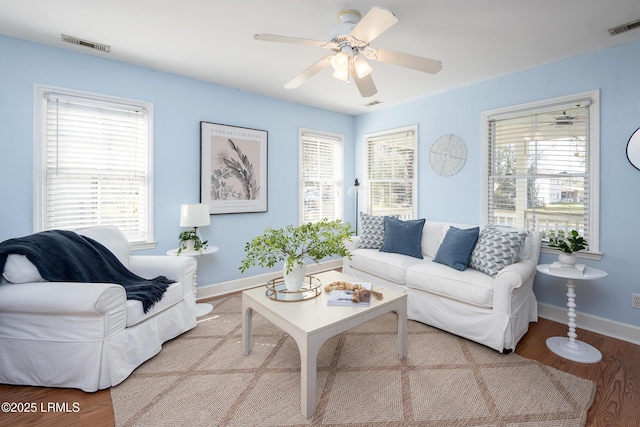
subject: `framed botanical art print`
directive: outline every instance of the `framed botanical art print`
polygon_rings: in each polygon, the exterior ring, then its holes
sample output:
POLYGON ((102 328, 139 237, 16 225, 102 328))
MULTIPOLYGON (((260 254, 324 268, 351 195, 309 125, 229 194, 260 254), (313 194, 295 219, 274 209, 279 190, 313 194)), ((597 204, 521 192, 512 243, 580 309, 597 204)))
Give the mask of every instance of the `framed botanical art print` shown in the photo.
POLYGON ((267 153, 268 135, 267 131, 205 122, 201 122, 200 134, 201 138, 201 166, 200 173, 201 203, 208 203, 210 214, 261 212, 267 212, 267 153))

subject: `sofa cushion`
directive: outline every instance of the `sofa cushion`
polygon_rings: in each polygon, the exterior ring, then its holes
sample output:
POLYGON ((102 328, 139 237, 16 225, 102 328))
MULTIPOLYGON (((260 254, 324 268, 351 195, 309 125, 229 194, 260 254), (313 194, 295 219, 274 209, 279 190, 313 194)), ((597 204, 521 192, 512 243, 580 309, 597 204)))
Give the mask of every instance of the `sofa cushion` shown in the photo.
POLYGON ((422 259, 421 242, 422 235, 425 219, 403 221, 399 219, 391 217, 384 217, 384 228, 385 232, 383 244, 379 251, 383 252, 396 253, 422 259))
POLYGON ((470 268, 465 271, 459 271, 442 264, 426 260, 422 263, 412 266, 406 271, 406 287, 435 294, 481 307, 492 308, 493 304, 493 292, 495 279, 479 271, 470 268))
POLYGON ((125 267, 129 268, 129 257, 132 250, 132 247, 125 236, 120 229, 114 226, 91 226, 74 230, 79 234, 90 238, 98 242, 104 246, 115 255, 118 259, 125 267))
POLYGON ((528 231, 491 225, 487 225, 481 232, 478 238, 478 241, 474 249, 468 266, 485 273, 493 277, 497 275, 502 268, 517 262, 525 242, 525 240, 528 235, 528 231))
POLYGON ((360 212, 360 222, 362 229, 360 237, 356 248, 365 249, 379 249, 382 247, 385 234, 384 223, 384 216, 378 216, 370 215, 364 212, 360 212))
POLYGON ((9 282, 17 284, 22 283, 38 282, 43 280, 36 267, 25 255, 15 254, 8 254, 4 268, 3 275, 9 282))
POLYGON ((402 285, 406 283, 406 270, 410 267, 424 262, 424 260, 399 254, 381 252, 375 249, 357 249, 352 252, 352 256, 351 260, 346 260, 351 266, 351 267, 402 285))
MULTIPOLYGON (((533 233, 529 232, 525 240, 521 251, 517 261, 518 262, 530 259, 532 255, 534 249, 533 240, 533 233)), ((539 249, 538 247, 537 250, 539 249)))
POLYGON ((426 221, 423 228, 421 243, 422 254, 432 259, 435 258, 438 249, 443 239, 445 231, 450 227, 444 223, 430 221, 426 221))
POLYGON ((184 288, 182 282, 175 282, 168 287, 163 295, 161 300, 157 302, 145 313, 144 312, 141 301, 128 299, 126 302, 127 308, 126 326, 130 327, 139 323, 155 315, 176 304, 182 300, 184 296, 184 288))
POLYGON ((462 229, 451 226, 447 232, 442 243, 439 248, 436 256, 433 261, 438 263, 443 264, 460 271, 466 270, 474 248, 478 239, 479 227, 474 227, 467 229, 462 229))

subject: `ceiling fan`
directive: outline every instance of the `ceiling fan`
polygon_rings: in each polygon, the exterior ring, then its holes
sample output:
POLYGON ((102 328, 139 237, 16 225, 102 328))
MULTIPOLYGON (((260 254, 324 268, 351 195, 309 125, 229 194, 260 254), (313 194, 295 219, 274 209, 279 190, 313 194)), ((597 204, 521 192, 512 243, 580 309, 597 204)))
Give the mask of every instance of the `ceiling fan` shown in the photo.
POLYGON ((586 119, 584 115, 575 115, 570 112, 572 111, 566 112, 568 111, 563 111, 561 115, 556 115, 552 116, 552 120, 549 124, 556 127, 569 126, 577 123, 578 124, 584 123, 585 119, 586 119))
POLYGON ((362 97, 370 97, 377 93, 377 89, 370 74, 372 69, 366 59, 374 60, 410 68, 432 74, 438 73, 442 68, 440 61, 391 50, 370 47, 369 43, 398 22, 397 17, 389 11, 375 6, 361 19, 360 13, 354 10, 342 10, 338 15, 339 24, 335 25, 330 32, 330 42, 269 34, 255 34, 253 39, 257 40, 314 46, 334 51, 313 64, 283 86, 288 89, 296 88, 327 67, 332 66, 334 70, 333 75, 336 79, 349 83, 351 78, 355 83, 362 97))

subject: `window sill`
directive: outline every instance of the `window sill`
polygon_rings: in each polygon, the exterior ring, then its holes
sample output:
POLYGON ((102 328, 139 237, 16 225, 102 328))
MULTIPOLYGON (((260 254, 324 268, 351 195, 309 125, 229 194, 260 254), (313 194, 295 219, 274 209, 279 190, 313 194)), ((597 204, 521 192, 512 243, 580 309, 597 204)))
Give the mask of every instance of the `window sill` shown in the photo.
MULTIPOLYGON (((575 253, 579 259, 585 259, 601 261, 603 254, 600 252, 584 251, 580 251, 575 253)), ((560 251, 543 246, 542 245, 541 250, 542 253, 554 254, 559 255, 560 251)))

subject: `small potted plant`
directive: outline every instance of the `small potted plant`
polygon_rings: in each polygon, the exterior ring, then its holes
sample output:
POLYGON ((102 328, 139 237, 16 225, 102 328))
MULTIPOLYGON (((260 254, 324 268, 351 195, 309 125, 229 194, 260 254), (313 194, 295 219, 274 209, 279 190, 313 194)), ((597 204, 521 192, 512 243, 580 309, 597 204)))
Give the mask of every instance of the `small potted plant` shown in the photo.
POLYGON ((239 268, 242 273, 254 264, 263 267, 272 267, 277 263, 283 261, 283 274, 288 291, 299 291, 304 281, 306 270, 304 262, 307 258, 317 263, 325 257, 336 255, 343 257, 351 255, 345 245, 344 240, 351 240, 351 225, 338 220, 331 220, 324 219, 318 222, 305 224, 298 226, 289 225, 283 228, 277 229, 267 228, 263 235, 256 237, 245 245, 245 251, 246 255, 239 268))
POLYGON ((202 241, 200 237, 197 234, 196 229, 191 229, 193 230, 184 231, 179 234, 179 242, 177 254, 179 255, 183 250, 192 251, 199 251, 208 247, 208 241, 202 241))
POLYGON ((571 230, 570 235, 566 238, 563 230, 558 230, 557 233, 552 231, 551 235, 550 235, 548 247, 555 249, 560 251, 559 257, 559 261, 563 266, 574 267, 577 262, 577 257, 574 253, 587 248, 588 242, 575 230, 571 230))

